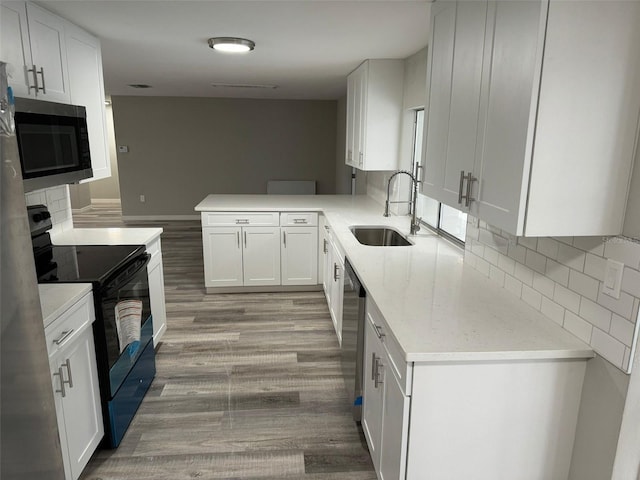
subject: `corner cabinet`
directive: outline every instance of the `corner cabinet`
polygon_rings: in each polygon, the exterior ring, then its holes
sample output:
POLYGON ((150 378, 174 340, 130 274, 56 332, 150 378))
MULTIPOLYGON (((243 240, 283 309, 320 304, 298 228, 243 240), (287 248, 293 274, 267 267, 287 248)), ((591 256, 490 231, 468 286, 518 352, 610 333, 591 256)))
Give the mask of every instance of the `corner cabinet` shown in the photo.
POLYGON ((374 302, 368 296, 366 305, 362 426, 378 478, 382 480, 463 479, 493 480, 497 478, 540 480, 568 478, 586 363, 586 359, 562 359, 470 360, 460 361, 443 359, 421 362, 407 362, 403 351, 374 302))
POLYGON ((80 300, 47 327, 45 331, 60 440, 62 449, 65 474, 66 480, 77 480, 104 435, 92 325, 95 318, 92 293, 88 293, 80 300))
POLYGON ((640 90, 626 87, 640 83, 640 59, 636 52, 640 39, 640 4, 636 2, 556 2, 547 0, 479 2, 451 1, 434 2, 431 11, 431 34, 428 64, 424 158, 425 172, 424 193, 448 205, 470 213, 516 236, 614 235, 621 232, 639 124, 640 90))
POLYGON ((318 218, 316 212, 202 212, 203 248, 205 283, 208 292, 239 291, 277 291, 279 287, 293 287, 308 286, 317 288, 318 280, 318 218))
POLYGON ((384 59, 371 59, 364 62, 347 77, 347 106, 345 163, 349 166, 367 171, 393 170, 397 168, 397 160, 399 151, 400 133, 403 99, 404 60, 384 59))
POLYGON ((9 1, 0 3, 0 59, 8 64, 9 83, 17 97, 30 97, 48 101, 85 106, 86 110, 92 161, 93 180, 111 176, 107 139, 101 50, 99 40, 68 21, 30 2, 9 1))

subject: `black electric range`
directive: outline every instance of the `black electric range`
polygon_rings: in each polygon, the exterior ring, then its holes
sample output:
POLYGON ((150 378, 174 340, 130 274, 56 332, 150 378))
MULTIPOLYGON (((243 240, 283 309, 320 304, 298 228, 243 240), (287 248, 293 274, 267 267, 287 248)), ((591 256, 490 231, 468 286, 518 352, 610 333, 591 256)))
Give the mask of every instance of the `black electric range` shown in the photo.
POLYGON ((155 375, 155 353, 152 340, 153 332, 148 276, 146 268, 150 258, 144 245, 90 245, 60 246, 52 245, 49 232, 52 226, 50 215, 44 205, 28 207, 35 264, 39 283, 92 283, 95 314, 93 332, 105 435, 104 446, 114 448, 118 446, 148 389, 155 375))

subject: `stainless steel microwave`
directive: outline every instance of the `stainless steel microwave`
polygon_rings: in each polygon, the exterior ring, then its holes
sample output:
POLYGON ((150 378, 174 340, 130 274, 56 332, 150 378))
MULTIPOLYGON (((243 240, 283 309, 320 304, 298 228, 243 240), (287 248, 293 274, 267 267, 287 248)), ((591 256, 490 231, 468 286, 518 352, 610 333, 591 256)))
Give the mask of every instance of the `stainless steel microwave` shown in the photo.
POLYGON ((15 98, 15 124, 25 192, 58 185, 73 183, 92 176, 91 160, 85 107, 23 98, 15 98))

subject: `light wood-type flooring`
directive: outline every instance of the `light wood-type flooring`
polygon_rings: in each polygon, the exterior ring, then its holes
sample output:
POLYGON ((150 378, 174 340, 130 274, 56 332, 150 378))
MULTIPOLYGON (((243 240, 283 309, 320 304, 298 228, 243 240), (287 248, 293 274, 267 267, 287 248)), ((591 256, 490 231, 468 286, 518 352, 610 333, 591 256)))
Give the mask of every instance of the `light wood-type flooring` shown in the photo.
POLYGON ((84 472, 81 480, 303 479, 314 480, 372 480, 376 478, 362 433, 352 419, 340 371, 340 353, 323 292, 208 295, 204 293, 201 232, 199 221, 146 222, 123 224, 119 209, 112 205, 100 205, 74 217, 75 227, 140 226, 161 226, 168 327, 156 355, 157 375, 119 448, 115 450, 97 450, 84 472))

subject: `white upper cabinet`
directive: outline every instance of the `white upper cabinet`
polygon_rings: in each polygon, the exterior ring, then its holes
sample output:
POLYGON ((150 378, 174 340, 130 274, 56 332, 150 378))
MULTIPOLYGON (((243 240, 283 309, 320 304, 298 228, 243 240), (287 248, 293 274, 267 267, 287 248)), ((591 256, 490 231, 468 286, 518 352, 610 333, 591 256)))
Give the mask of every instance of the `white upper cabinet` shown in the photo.
POLYGON ((376 59, 363 62, 347 79, 347 123, 345 164, 363 170, 378 171, 385 170, 393 170, 397 168, 402 110, 404 66, 403 60, 376 59))
POLYGON ((67 49, 70 91, 72 103, 84 106, 87 112, 87 119, 93 175, 92 180, 110 177, 111 171, 107 140, 105 105, 105 96, 103 84, 103 77, 101 49, 99 40, 78 27, 68 24, 65 29, 65 37, 67 49))
POLYGON ((452 1, 436 2, 432 9, 432 31, 428 68, 428 100, 425 124, 425 194, 476 216, 515 235, 540 236, 614 235, 621 232, 638 128, 640 103, 640 57, 636 50, 640 42, 640 2, 562 2, 533 0, 488 2, 452 1))
POLYGON ((73 24, 31 3, 25 2, 1 2, 0 9, 1 30, 0 59, 8 63, 9 82, 16 97, 30 97, 48 101, 85 106, 86 110, 93 174, 92 180, 110 177, 111 171, 107 139, 104 89, 101 50, 99 40, 73 24))
POLYGON ((45 100, 64 103, 69 103, 71 99, 67 66, 67 55, 65 37, 65 29, 67 22, 61 18, 31 3, 27 3, 27 14, 31 51, 31 55, 37 81, 37 96, 45 100))
POLYGON ((16 96, 25 97, 30 95, 30 87, 32 83, 31 73, 27 71, 32 66, 26 10, 25 2, 1 2, 0 7, 0 60, 7 62, 7 71, 9 83, 12 87, 16 96))

